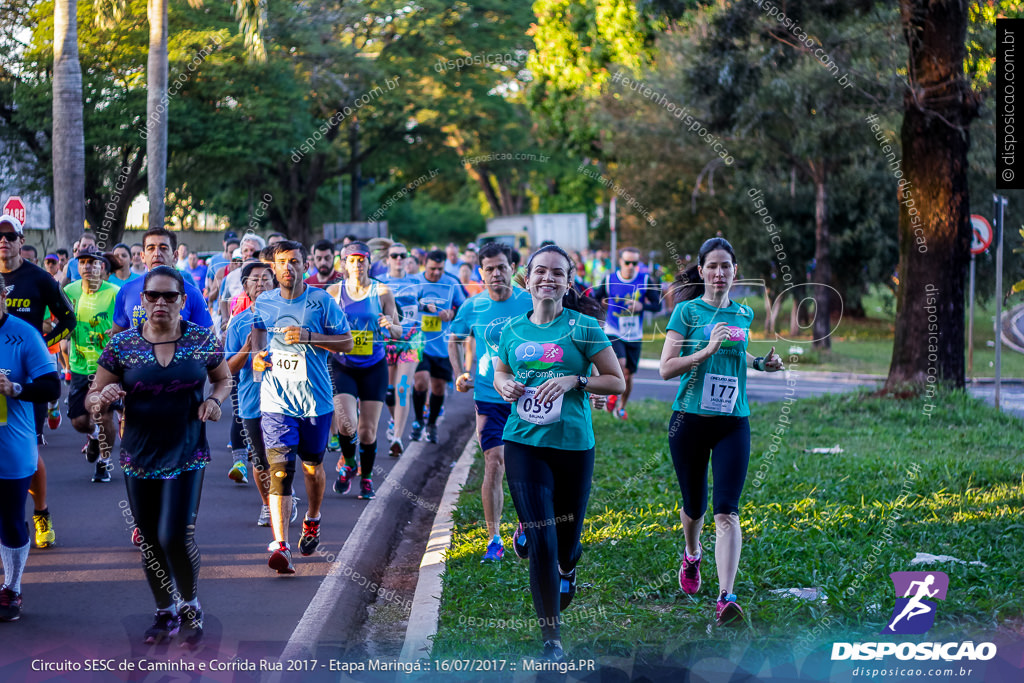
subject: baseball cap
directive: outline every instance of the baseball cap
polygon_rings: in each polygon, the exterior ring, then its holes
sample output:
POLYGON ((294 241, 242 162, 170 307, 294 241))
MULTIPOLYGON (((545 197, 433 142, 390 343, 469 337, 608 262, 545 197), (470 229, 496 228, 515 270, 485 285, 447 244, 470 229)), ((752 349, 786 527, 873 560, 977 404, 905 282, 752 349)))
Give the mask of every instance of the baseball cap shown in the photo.
POLYGON ((232 254, 232 260, 235 259, 243 259, 244 257, 243 253, 240 247, 234 250, 232 254))
POLYGON ((51 253, 52 254, 48 254, 44 257, 44 261, 59 261, 59 257, 57 254, 51 253))
POLYGON ((18 235, 23 235, 24 233, 22 223, 15 217, 7 214, 0 216, 0 227, 5 223, 10 223, 18 235))
POLYGON ((86 259, 99 260, 106 264, 109 268, 110 264, 106 257, 93 246, 88 246, 85 248, 80 250, 77 257, 79 261, 86 259))
POLYGON ((224 233, 223 242, 226 242, 232 241, 238 241, 238 235, 233 231, 228 231, 224 233))
POLYGON ((369 248, 365 243, 356 241, 358 242, 352 242, 343 248, 341 258, 347 258, 348 256, 355 255, 361 256, 368 259, 370 256, 370 252, 369 248))

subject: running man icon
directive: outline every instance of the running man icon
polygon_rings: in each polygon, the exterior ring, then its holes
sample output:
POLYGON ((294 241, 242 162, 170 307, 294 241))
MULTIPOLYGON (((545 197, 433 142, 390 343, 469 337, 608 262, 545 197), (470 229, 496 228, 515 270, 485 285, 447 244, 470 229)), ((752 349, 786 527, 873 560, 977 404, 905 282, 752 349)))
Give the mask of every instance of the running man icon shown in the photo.
POLYGON ((945 599, 949 581, 948 576, 942 572, 895 572, 889 575, 893 582, 897 597, 890 622, 883 630, 882 634, 923 634, 933 626, 938 605, 930 599, 941 600, 945 599))

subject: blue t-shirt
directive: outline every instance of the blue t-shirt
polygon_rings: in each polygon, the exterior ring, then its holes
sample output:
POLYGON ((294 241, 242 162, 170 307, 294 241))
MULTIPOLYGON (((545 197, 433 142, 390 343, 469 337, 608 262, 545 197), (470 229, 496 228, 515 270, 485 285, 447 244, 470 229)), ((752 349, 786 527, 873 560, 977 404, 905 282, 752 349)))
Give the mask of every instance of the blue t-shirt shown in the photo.
POLYGON ((126 279, 122 279, 114 274, 109 274, 107 282, 121 288, 126 284, 131 281, 141 278, 142 275, 129 270, 129 277, 126 279))
POLYGON ((202 264, 197 264, 196 268, 190 268, 186 267, 183 272, 190 275, 193 278, 193 282, 197 288, 205 288, 205 283, 207 268, 207 266, 202 264))
MULTIPOLYGON (((244 419, 255 419, 260 417, 260 385, 253 381, 251 355, 242 367, 239 373, 238 396, 238 406, 237 417, 244 419)), ((238 353, 252 329, 253 323, 253 313, 250 307, 232 317, 227 329, 225 337, 225 357, 231 357, 238 353)))
MULTIPOLYGON (((33 403, 0 395, 0 479, 21 479, 35 474, 38 458, 33 403)), ((58 370, 44 343, 39 331, 26 322, 8 313, 0 326, 0 370, 11 382, 25 385, 42 376, 58 370)))
POLYGON ((78 267, 79 259, 76 257, 70 259, 66 265, 66 273, 69 281, 72 282, 81 279, 78 267))
POLYGON ((351 330, 341 309, 325 291, 307 285, 303 294, 294 299, 283 299, 280 288, 261 294, 252 305, 254 329, 267 329, 272 370, 263 374, 260 402, 261 413, 276 413, 298 418, 322 416, 333 412, 333 387, 329 369, 330 351, 308 344, 286 344, 283 340, 283 330, 291 325, 306 328, 315 334, 344 335, 351 330))
POLYGON ((381 279, 393 293, 397 309, 401 315, 401 322, 403 329, 403 337, 408 338, 410 332, 417 328, 418 312, 418 285, 419 281, 416 276, 404 276, 396 279, 386 275, 381 279))
POLYGON ((425 274, 419 274, 414 277, 418 284, 418 321, 423 334, 425 353, 432 356, 447 358, 447 339, 452 321, 442 321, 438 315, 441 310, 457 308, 465 302, 465 295, 461 283, 456 279, 443 273, 437 282, 427 280, 425 274), (424 309, 427 304, 435 304, 436 310, 433 314, 424 309))
MULTIPOLYGON (((115 301, 114 320, 115 325, 127 329, 136 327, 146 321, 146 314, 141 301, 144 284, 144 276, 134 280, 130 280, 121 288, 115 301)), ((201 291, 190 282, 187 276, 184 280, 184 291, 186 295, 186 303, 181 312, 181 319, 208 328, 212 326, 213 322, 206 305, 205 299, 201 291)))
POLYGON ((484 291, 470 298, 459 308, 450 328, 452 334, 465 337, 471 334, 476 340, 477 363, 474 379, 474 400, 496 403, 505 403, 493 387, 494 373, 493 358, 498 355, 498 347, 502 331, 509 320, 530 311, 532 307, 532 297, 526 290, 513 288, 511 296, 504 301, 499 302, 492 300, 488 292, 484 291))
POLYGON ((657 311, 660 307, 660 286, 650 281, 649 275, 639 272, 630 280, 623 280, 617 271, 609 274, 595 291, 595 297, 600 301, 608 301, 607 314, 604 326, 605 333, 611 338, 629 342, 643 342, 643 319, 645 311, 657 311), (633 302, 639 302, 644 305, 642 310, 634 313, 628 307, 633 302))

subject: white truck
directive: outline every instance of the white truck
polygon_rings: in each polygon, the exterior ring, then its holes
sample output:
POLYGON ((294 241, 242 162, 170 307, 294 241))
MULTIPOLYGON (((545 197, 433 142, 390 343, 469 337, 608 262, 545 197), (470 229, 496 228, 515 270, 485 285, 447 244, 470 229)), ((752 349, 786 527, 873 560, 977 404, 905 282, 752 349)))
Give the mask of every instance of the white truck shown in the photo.
POLYGON ((496 240, 503 242, 514 249, 527 252, 535 250, 545 241, 550 240, 568 252, 585 250, 588 246, 588 235, 587 218, 585 213, 568 213, 564 214, 542 214, 505 216, 489 219, 487 223, 487 231, 478 235, 478 244, 496 240))

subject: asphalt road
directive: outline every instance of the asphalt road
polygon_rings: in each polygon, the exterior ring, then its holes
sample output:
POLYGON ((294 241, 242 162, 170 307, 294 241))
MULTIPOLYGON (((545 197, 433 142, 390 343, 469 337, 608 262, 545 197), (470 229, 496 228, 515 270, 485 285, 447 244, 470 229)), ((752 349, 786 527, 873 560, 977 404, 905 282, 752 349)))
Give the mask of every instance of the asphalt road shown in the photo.
MULTIPOLYGON (((176 645, 144 646, 141 635, 152 622, 154 603, 143 575, 139 550, 130 543, 131 524, 124 515, 128 508, 123 476, 117 468, 110 483, 91 483, 93 468, 79 451, 86 439, 72 430, 66 416, 59 429, 45 432, 48 444, 40 449, 48 468, 49 506, 58 543, 47 550, 32 548, 22 584, 23 614, 18 622, 0 624, 0 681, 69 680, 60 674, 32 673, 32 660, 84 662, 89 659, 137 660, 144 658, 177 661, 180 657, 228 660, 235 658, 276 660, 330 568, 327 554, 338 554, 365 507, 382 502, 357 500, 358 482, 345 497, 332 492, 330 476, 338 454, 327 454, 328 488, 322 511, 321 551, 307 558, 299 556, 297 545, 305 503, 300 504, 300 517, 290 528, 297 575, 281 576, 267 567, 267 544, 273 539, 270 529, 256 526, 261 503, 250 471, 249 485, 238 485, 226 477, 231 463, 227 419, 211 424, 208 433, 214 457, 206 472, 196 534, 202 557, 199 594, 206 617, 204 649, 191 656, 176 645)), ((447 443, 454 426, 470 422, 473 410, 469 395, 456 394, 448 398, 445 418, 440 425, 440 445, 427 444, 410 458, 437 459, 463 444, 447 443)), ((377 441, 381 446, 374 477, 378 487, 398 460, 386 455, 386 419, 382 419, 377 441)), ((182 676, 159 673, 136 674, 130 680, 176 680, 182 676)), ((86 675, 83 669, 73 680, 114 680, 110 674, 86 675)), ((254 680, 237 673, 220 674, 215 680, 254 680)), ((295 493, 305 501, 306 496, 301 477, 296 478, 295 493)), ((423 482, 404 483, 412 491, 423 482)))

